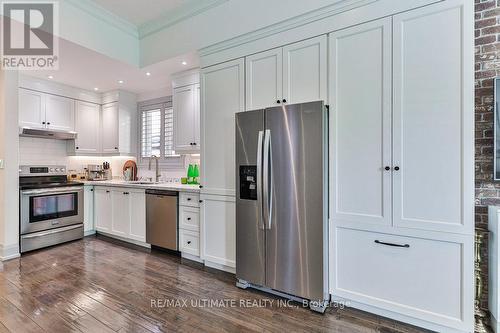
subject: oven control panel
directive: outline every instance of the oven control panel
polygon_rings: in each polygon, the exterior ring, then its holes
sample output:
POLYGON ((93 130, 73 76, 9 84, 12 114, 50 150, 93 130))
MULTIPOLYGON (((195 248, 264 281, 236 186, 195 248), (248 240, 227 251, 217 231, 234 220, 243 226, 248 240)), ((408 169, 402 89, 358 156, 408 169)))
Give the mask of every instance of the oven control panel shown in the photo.
POLYGON ((36 166, 32 166, 22 165, 24 166, 20 166, 19 172, 20 176, 41 176, 62 175, 66 175, 66 168, 65 166, 57 165, 48 165, 42 166, 38 165, 36 166))

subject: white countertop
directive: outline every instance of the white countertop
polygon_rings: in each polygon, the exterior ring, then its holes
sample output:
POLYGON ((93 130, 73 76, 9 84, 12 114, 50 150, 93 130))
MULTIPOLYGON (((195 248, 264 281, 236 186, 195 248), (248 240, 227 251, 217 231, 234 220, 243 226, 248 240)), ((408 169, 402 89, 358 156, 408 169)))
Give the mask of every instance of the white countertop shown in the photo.
POLYGON ((86 185, 101 186, 127 187, 131 188, 148 189, 167 190, 183 192, 192 192, 199 193, 200 191, 199 185, 187 185, 176 183, 162 183, 140 184, 131 182, 127 182, 122 180, 108 180, 104 181, 80 181, 86 185))

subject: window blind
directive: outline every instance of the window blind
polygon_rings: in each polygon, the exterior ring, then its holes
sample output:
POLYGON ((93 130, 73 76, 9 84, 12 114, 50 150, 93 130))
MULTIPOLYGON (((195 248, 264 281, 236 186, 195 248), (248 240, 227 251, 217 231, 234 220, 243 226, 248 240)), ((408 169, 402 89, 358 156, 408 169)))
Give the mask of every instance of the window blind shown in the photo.
POLYGON ((165 108, 164 123, 164 140, 165 150, 164 152, 165 156, 171 156, 175 155, 174 146, 174 132, 173 109, 171 108, 167 108, 166 110, 165 108))
POLYGON ((141 148, 141 155, 144 159, 144 157, 150 157, 154 155, 160 158, 161 154, 161 109, 151 109, 153 110, 142 111, 141 148))

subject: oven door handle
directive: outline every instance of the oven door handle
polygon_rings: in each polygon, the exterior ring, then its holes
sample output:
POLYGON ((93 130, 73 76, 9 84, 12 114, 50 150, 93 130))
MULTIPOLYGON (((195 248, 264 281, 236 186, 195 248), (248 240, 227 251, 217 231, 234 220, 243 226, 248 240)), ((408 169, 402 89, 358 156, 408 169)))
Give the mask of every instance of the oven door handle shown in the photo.
POLYGON ((62 187, 50 189, 31 190, 27 190, 21 191, 21 194, 26 195, 37 195, 42 194, 59 193, 80 191, 84 188, 81 186, 75 186, 71 187, 62 187))
POLYGON ((74 229, 81 228, 83 224, 75 224, 77 225, 73 225, 50 230, 48 231, 37 232, 32 234, 26 235, 21 235, 21 238, 26 239, 35 238, 49 235, 58 233, 64 231, 72 230, 74 229))

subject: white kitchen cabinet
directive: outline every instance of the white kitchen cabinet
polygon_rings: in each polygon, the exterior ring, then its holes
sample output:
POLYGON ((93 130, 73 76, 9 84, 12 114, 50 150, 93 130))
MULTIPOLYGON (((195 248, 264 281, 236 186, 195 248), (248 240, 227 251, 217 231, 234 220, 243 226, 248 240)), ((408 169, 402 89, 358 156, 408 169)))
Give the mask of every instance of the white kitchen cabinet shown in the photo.
POLYGON ((199 98, 199 84, 192 84, 182 87, 174 88, 173 93, 174 130, 174 143, 176 152, 194 152, 199 151, 199 98))
POLYGON ((24 127, 59 130, 62 131, 75 131, 75 102, 73 99, 31 90, 20 88, 18 89, 19 107, 19 126, 24 127))
POLYGON ((131 218, 130 193, 128 189, 124 188, 113 188, 111 198, 112 196, 112 223, 111 234, 118 236, 125 237, 129 234, 129 230, 131 222, 131 218))
POLYGON ((283 68, 282 63, 283 54, 282 48, 277 48, 245 57, 246 103, 246 110, 253 110, 278 105, 282 99, 282 72, 283 68))
POLYGON ((327 102, 327 37, 324 35, 288 45, 283 48, 283 94, 282 98, 289 104, 291 104, 321 100, 327 102))
POLYGON ((84 235, 86 236, 95 233, 94 218, 94 186, 85 185, 84 188, 84 235))
POLYGON ((94 215, 95 229, 98 231, 107 232, 107 233, 111 232, 112 220, 112 202, 111 189, 104 187, 94 187, 94 215))
POLYGON ((200 209, 195 207, 179 206, 179 229, 195 231, 199 232, 199 223, 200 209))
POLYGON ((130 213, 130 225, 128 237, 134 240, 141 242, 146 242, 146 195, 144 190, 128 189, 130 193, 129 197, 130 213))
POLYGON ((238 59, 221 64, 204 68, 201 73, 202 98, 201 127, 201 143, 202 147, 201 154, 201 181, 203 193, 207 193, 223 195, 235 195, 235 113, 244 111, 245 105, 245 98, 244 59, 238 59))
POLYGON ((250 110, 269 107, 278 105, 323 100, 327 103, 327 37, 324 35, 288 45, 284 47, 270 50, 245 57, 246 67, 246 110, 250 110))
POLYGON ((49 129, 65 131, 75 131, 75 100, 68 98, 49 94, 45 94, 45 100, 46 104, 45 109, 45 119, 47 128, 49 129))
POLYGON ((464 69, 464 62, 471 58, 465 39, 470 37, 464 28, 464 21, 467 16, 460 1, 447 1, 442 4, 433 5, 394 16, 394 79, 394 139, 393 156, 394 166, 400 169, 394 173, 394 226, 411 228, 473 234, 473 223, 474 167, 473 163, 474 139, 474 121, 472 109, 472 86, 469 82, 470 71, 464 69), (440 50, 435 53, 428 50, 440 50))
POLYGON ((40 92, 21 88, 18 90, 19 94, 18 98, 19 106, 18 104, 19 114, 19 126, 23 127, 38 128, 45 128, 45 94, 40 92))
POLYGON ((178 218, 179 236, 179 250, 182 256, 189 259, 201 262, 200 255, 200 196, 198 193, 186 192, 179 192, 179 214, 178 218))
POLYGON ((184 257, 188 257, 188 258, 196 260, 196 258, 200 256, 199 237, 199 231, 192 231, 181 229, 179 231, 179 249, 184 257), (193 257, 189 257, 184 254, 186 254, 193 257))
POLYGON ((101 134, 100 115, 100 105, 92 103, 80 101, 76 101, 76 126, 77 138, 73 141, 68 141, 68 151, 77 154, 95 154, 100 153, 100 138, 101 134))
POLYGON ((200 208, 201 222, 201 256, 207 266, 213 267, 234 273, 236 265, 236 245, 235 200, 235 196, 228 196, 201 194, 201 204, 200 208))
POLYGON ((117 102, 112 103, 104 104, 102 107, 102 113, 101 117, 102 121, 102 153, 119 153, 119 111, 117 102))
POLYGON ((330 87, 331 91, 330 126, 330 173, 335 176, 330 178, 331 184, 331 215, 336 221, 385 225, 392 225, 391 199, 392 166, 391 145, 391 95, 391 18, 387 18, 360 25, 330 34, 330 87), (370 50, 369 58, 365 53, 366 48, 370 50))

